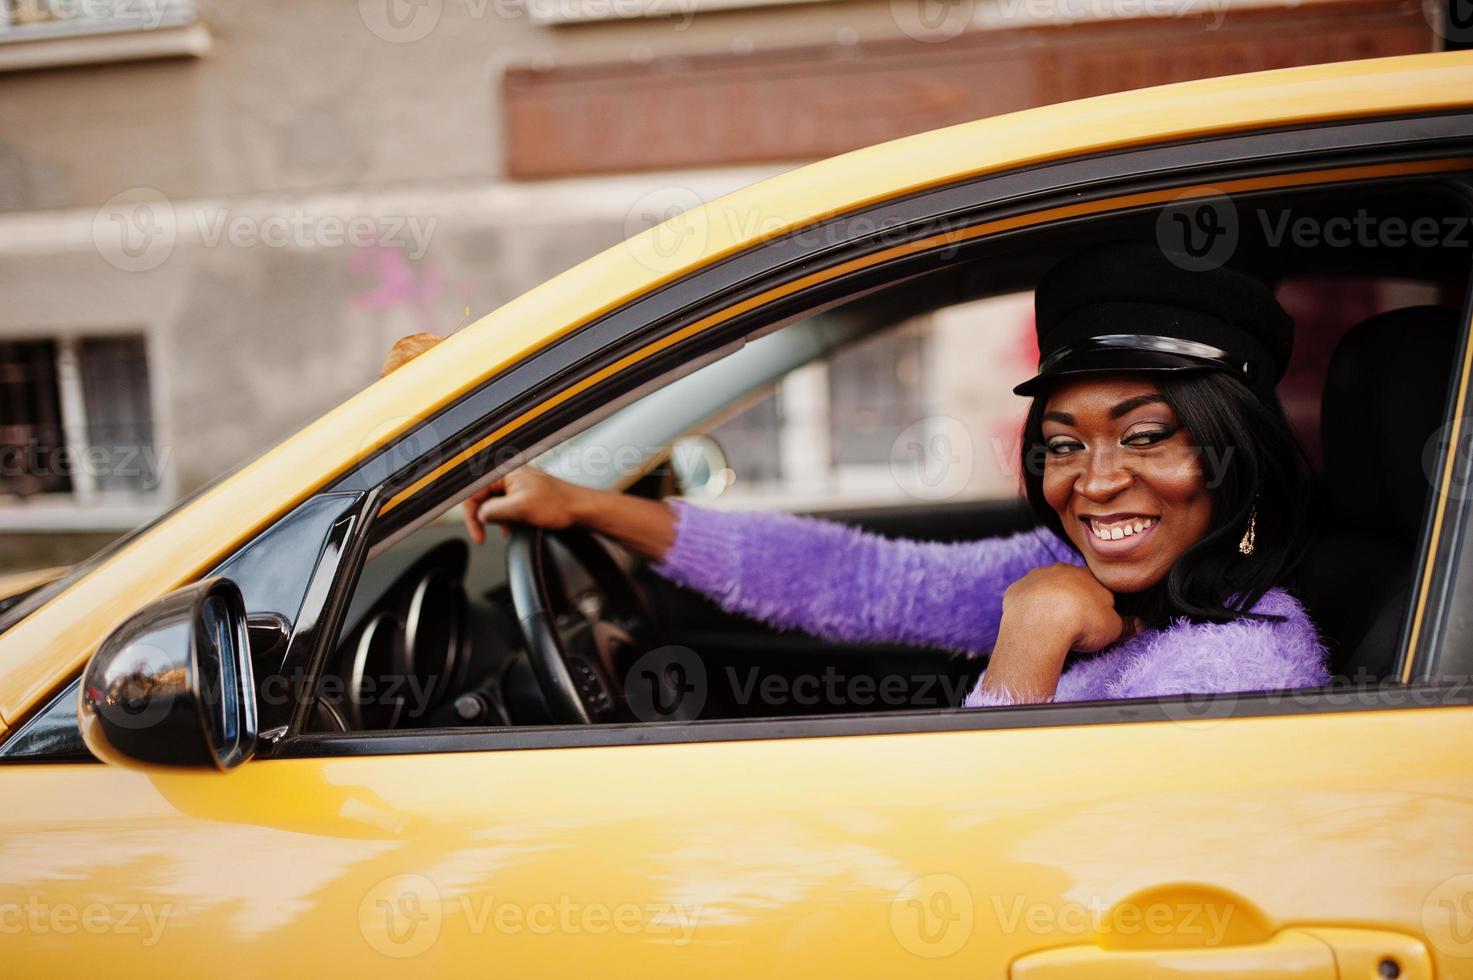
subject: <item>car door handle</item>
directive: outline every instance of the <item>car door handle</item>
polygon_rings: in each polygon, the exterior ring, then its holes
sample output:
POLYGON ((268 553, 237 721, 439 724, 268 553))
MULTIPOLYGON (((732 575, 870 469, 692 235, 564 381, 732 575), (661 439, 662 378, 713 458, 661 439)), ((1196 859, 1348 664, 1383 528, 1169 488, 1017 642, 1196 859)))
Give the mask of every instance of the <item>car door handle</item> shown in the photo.
POLYGON ((1340 980, 1345 979, 1430 980, 1433 974, 1425 945, 1411 936, 1387 931, 1317 927, 1288 928, 1259 943, 1205 947, 1157 949, 1108 949, 1095 945, 1067 946, 1028 954, 1013 961, 1010 980, 1202 980, 1205 976, 1220 980, 1340 980))

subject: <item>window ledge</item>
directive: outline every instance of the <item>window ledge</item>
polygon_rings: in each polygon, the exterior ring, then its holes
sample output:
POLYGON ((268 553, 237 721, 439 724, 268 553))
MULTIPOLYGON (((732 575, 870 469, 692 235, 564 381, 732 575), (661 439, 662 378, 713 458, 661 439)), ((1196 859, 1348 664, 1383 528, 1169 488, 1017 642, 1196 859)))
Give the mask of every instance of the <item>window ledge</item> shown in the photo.
POLYGON ((0 72, 171 57, 203 57, 211 51, 212 39, 206 27, 199 23, 147 30, 78 35, 64 35, 8 40, 0 44, 0 72))
POLYGON ((121 503, 82 506, 68 501, 47 501, 34 504, 0 505, 0 533, 27 533, 114 531, 129 531, 158 517, 166 509, 162 503, 121 503))

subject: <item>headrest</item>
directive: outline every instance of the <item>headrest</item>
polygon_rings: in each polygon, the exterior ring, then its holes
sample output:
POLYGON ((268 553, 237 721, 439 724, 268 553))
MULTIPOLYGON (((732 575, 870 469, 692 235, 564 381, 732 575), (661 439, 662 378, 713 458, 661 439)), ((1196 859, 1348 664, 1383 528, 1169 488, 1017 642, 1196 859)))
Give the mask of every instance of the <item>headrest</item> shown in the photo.
POLYGON ((1347 333, 1331 358, 1322 398, 1321 428, 1325 479, 1333 518, 1344 525, 1381 534, 1399 536, 1410 545, 1416 539, 1431 481, 1424 467, 1424 451, 1441 425, 1459 332, 1458 312, 1434 305, 1391 310, 1362 322, 1347 333))

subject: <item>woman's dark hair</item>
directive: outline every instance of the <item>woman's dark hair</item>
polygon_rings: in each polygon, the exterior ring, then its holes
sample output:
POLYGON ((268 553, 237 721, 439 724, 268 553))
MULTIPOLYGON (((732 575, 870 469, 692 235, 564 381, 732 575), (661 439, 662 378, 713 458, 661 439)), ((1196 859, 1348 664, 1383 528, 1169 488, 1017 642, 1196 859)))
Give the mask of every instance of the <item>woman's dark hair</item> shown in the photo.
MULTIPOLYGON (((1196 622, 1226 622, 1244 615, 1269 589, 1285 584, 1305 553, 1311 530, 1313 482, 1309 464, 1277 405, 1266 405, 1237 379, 1219 370, 1156 375, 1153 382, 1186 429, 1197 449, 1212 505, 1210 529, 1178 559, 1162 582, 1138 594, 1117 596, 1117 609, 1140 617, 1150 627, 1160 627, 1181 616, 1196 622), (1256 514, 1253 554, 1244 556, 1238 549, 1252 514, 1256 514)), ((1047 404, 1047 393, 1034 399, 1025 422, 1022 445, 1025 496, 1037 519, 1068 543, 1060 518, 1043 496, 1043 472, 1046 453, 1041 420, 1047 404)))

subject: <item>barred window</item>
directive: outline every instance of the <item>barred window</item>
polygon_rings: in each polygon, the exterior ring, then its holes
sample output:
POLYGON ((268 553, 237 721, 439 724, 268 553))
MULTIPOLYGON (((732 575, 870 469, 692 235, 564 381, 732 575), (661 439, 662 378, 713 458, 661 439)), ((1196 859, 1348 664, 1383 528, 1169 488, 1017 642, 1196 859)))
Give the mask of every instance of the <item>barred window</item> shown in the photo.
POLYGON ((23 40, 132 31, 151 31, 190 24, 196 19, 194 0, 39 0, 0 0, 0 41, 23 40))
POLYGON ((161 476, 154 440, 154 425, 145 343, 140 335, 90 338, 67 338, 0 343, 0 494, 11 497, 70 496, 84 502, 99 499, 129 500, 149 496, 159 488, 161 476))
POLYGON ((57 365, 56 342, 49 340, 0 344, 0 487, 5 494, 24 497, 42 493, 70 493, 72 485, 64 466, 65 435, 63 431, 57 365))
POLYGON ((92 475, 94 489, 100 493, 121 492, 139 494, 154 491, 159 483, 154 447, 153 422, 145 348, 142 337, 85 338, 77 345, 79 377, 86 422, 86 443, 94 458, 108 461, 92 475))

